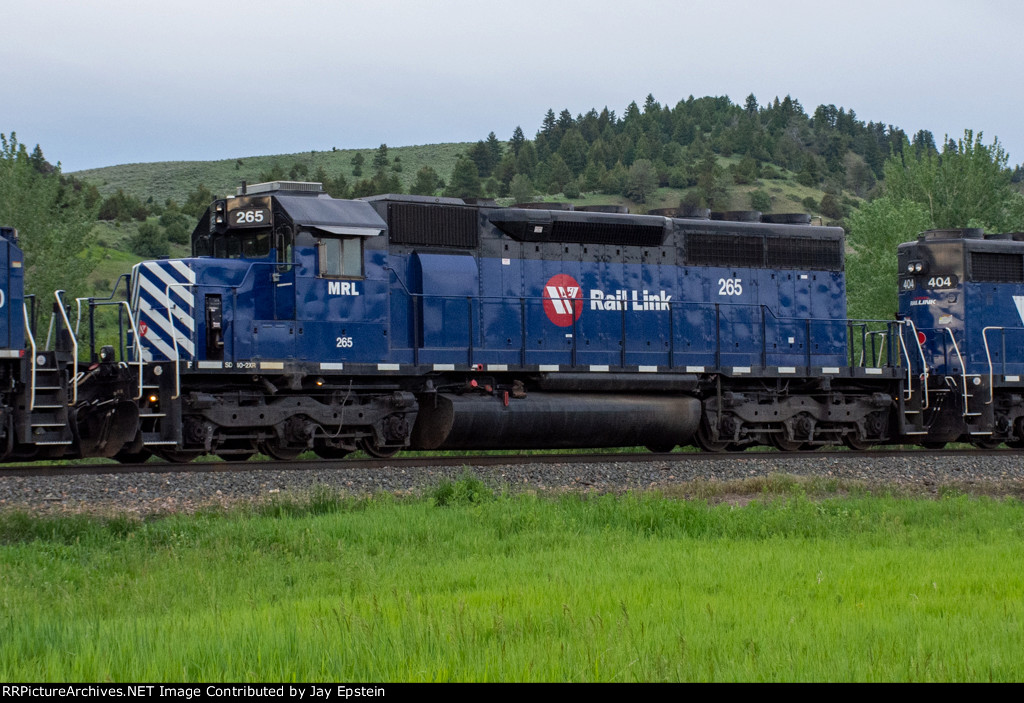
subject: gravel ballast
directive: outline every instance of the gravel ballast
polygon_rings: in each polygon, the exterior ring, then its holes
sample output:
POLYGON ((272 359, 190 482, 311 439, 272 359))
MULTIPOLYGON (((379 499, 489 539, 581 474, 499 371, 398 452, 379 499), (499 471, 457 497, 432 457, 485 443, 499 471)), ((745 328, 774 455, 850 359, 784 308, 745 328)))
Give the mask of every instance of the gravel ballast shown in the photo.
POLYGON ((593 461, 586 463, 524 463, 474 468, 470 457, 457 467, 415 467, 407 465, 389 470, 358 468, 325 468, 314 463, 309 470, 274 470, 272 463, 253 462, 251 470, 232 472, 191 472, 76 475, 33 477, 4 476, 0 467, 0 511, 20 510, 34 513, 161 514, 304 494, 324 488, 358 496, 384 491, 404 495, 416 495, 447 479, 454 480, 469 471, 495 487, 515 491, 609 491, 661 489, 685 496, 688 487, 716 482, 736 482, 781 474, 802 477, 819 477, 871 488, 887 487, 912 493, 938 494, 944 486, 979 494, 1024 496, 1024 464, 1017 453, 1008 452, 992 455, 933 456, 923 452, 894 457, 787 455, 767 453, 740 454, 710 461, 697 461, 680 454, 679 460, 656 459, 645 462, 593 461))

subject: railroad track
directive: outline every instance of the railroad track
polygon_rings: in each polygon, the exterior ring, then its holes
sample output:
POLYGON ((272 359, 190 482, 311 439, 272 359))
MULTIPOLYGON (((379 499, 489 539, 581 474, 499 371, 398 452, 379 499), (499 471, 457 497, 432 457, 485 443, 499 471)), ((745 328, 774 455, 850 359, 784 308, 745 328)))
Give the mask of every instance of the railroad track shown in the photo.
POLYGON ((139 464, 105 463, 8 465, 0 467, 0 477, 30 477, 117 474, 218 473, 234 473, 260 471, 363 470, 399 470, 405 468, 445 467, 486 467, 525 464, 547 465, 558 464, 570 465, 579 464, 677 462, 729 462, 746 458, 762 460, 812 459, 865 459, 947 457, 972 458, 994 456, 1012 457, 1020 454, 1018 450, 1004 449, 984 450, 979 448, 931 450, 916 448, 889 448, 855 452, 847 450, 784 453, 772 450, 743 452, 605 453, 505 455, 477 454, 454 456, 399 456, 386 459, 361 459, 227 462, 217 460, 186 463, 150 462, 139 464))

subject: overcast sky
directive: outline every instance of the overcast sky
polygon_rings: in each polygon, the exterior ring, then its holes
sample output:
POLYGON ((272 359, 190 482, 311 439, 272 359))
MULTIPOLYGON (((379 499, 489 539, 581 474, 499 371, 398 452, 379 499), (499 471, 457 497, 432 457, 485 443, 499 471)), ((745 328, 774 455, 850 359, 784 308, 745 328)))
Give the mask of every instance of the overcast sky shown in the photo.
POLYGON ((1024 94, 1021 77, 1024 4, 1018 0, 870 0, 835 2, 828 0, 678 2, 646 0, 455 2, 304 0, 178 0, 161 4, 139 0, 0 0, 3 36, 0 40, 0 131, 32 146, 39 143, 48 159, 62 162, 65 172, 114 164, 172 160, 209 160, 291 152, 479 140, 492 130, 504 141, 518 124, 532 138, 548 108, 579 113, 606 106, 621 115, 631 100, 641 104, 648 93, 669 106, 688 96, 726 95, 739 104, 752 92, 761 104, 790 93, 810 113, 823 102, 854 109, 859 119, 897 125, 911 135, 921 128, 958 138, 966 127, 984 132, 986 144, 997 135, 1014 164, 1024 161, 1024 94))

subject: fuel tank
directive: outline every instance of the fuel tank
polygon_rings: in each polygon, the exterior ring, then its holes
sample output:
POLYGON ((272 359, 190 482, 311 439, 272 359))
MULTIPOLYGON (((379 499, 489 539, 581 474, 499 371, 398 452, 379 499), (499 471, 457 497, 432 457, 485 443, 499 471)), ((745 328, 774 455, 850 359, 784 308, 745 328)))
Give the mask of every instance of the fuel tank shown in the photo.
POLYGON ((698 426, 701 415, 701 404, 697 399, 685 396, 588 394, 530 393, 526 398, 506 400, 505 396, 439 394, 420 397, 419 413, 412 434, 412 448, 425 450, 442 449, 590 448, 621 446, 671 446, 688 443, 698 426))

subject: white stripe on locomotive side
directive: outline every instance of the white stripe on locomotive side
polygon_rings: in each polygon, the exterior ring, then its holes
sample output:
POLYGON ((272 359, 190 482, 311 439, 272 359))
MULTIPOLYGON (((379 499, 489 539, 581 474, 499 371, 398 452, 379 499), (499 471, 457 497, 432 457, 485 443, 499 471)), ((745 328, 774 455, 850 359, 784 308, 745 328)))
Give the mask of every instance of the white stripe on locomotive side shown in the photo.
POLYGON ((190 282, 181 280, 172 276, 168 270, 157 263, 148 263, 144 265, 146 271, 156 277, 159 281, 154 281, 154 287, 159 289, 168 290, 171 294, 175 295, 187 304, 190 308, 193 307, 195 302, 193 294, 188 290, 187 286, 191 285, 190 282))
POLYGON ((140 313, 155 323, 149 326, 146 334, 142 336, 142 347, 144 355, 149 354, 151 358, 147 360, 152 361, 152 352, 145 347, 149 347, 156 350, 167 359, 174 359, 174 354, 169 343, 164 341, 159 334, 160 330, 156 322, 152 320, 148 311, 147 312, 148 304, 145 300, 140 300, 140 313))
POLYGON ((141 277, 140 282, 140 288, 144 289, 153 302, 165 310, 173 308, 173 313, 174 317, 187 327, 190 332, 194 332, 195 326, 194 318, 189 313, 191 310, 191 305, 188 312, 179 304, 174 304, 172 308, 172 304, 164 292, 155 287, 153 283, 147 279, 141 277))
POLYGON ((182 260, 170 260, 170 265, 182 275, 189 284, 194 284, 196 279, 195 272, 190 269, 182 260))
MULTIPOLYGON (((172 346, 174 337, 178 332, 177 328, 171 324, 167 317, 153 307, 144 296, 140 301, 139 311, 152 323, 148 330, 160 329, 167 341, 160 340, 165 346, 153 342, 153 346, 161 350, 169 360, 174 358, 172 346)), ((177 334, 177 344, 180 350, 185 352, 190 356, 194 356, 194 344, 188 337, 177 334)), ((144 341, 150 341, 151 331, 142 336, 144 341)))

